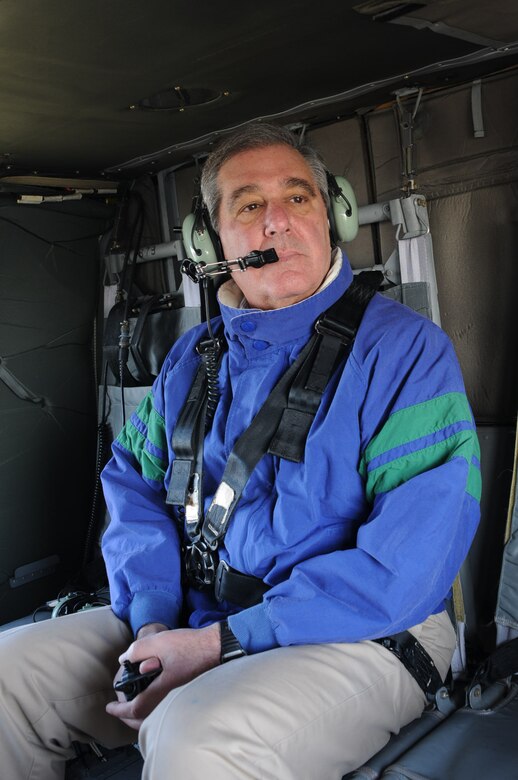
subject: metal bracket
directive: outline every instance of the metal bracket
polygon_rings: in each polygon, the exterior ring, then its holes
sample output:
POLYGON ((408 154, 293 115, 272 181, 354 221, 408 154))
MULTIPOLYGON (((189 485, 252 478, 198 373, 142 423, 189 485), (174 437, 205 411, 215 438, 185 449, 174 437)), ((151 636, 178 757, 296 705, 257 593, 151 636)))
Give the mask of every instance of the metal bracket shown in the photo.
POLYGON ((403 189, 407 192, 412 192, 416 189, 415 174, 414 149, 414 121, 419 108, 423 92, 423 88, 408 88, 410 89, 398 90, 395 92, 400 124, 402 149, 403 167, 402 174, 404 178, 403 189), (414 95, 416 93, 416 98, 414 106, 412 110, 405 108, 402 103, 401 98, 414 95))
POLYGON ((435 695, 435 705, 442 715, 448 715, 458 708, 458 704, 450 695, 448 688, 444 684, 437 692, 435 695))
POLYGON ((430 231, 426 200, 423 195, 413 194, 405 198, 395 199, 390 201, 390 212, 392 225, 397 226, 396 240, 416 238, 420 236, 427 235, 430 231))

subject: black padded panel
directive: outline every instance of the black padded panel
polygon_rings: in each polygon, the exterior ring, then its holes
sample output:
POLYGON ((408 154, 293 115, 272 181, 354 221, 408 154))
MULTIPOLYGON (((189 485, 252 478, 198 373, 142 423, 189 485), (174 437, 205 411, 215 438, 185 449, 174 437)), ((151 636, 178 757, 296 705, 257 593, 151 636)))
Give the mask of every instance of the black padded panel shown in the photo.
POLYGON ((518 687, 513 686, 507 698, 492 709, 482 710, 473 710, 466 708, 457 711, 383 773, 381 777, 387 780, 464 780, 494 780, 498 778, 509 780, 518 777, 518 752, 516 748, 516 736, 518 732, 518 687))
POLYGON ((29 611, 53 595, 77 569, 90 508, 93 484, 96 437, 96 387, 92 348, 93 323, 97 312, 100 268, 98 236, 104 232, 111 216, 111 206, 93 201, 35 206, 19 205, 8 199, 0 203, 0 421, 0 622, 6 622, 29 611), (54 575, 42 577, 14 589, 9 583, 17 568, 55 555, 61 560, 54 575))
POLYGON ((433 710, 425 711, 421 717, 416 719, 403 728, 397 735, 393 735, 383 749, 376 754, 362 766, 344 776, 341 780, 378 780, 386 769, 394 764, 397 759, 441 724, 446 716, 435 709, 433 710))

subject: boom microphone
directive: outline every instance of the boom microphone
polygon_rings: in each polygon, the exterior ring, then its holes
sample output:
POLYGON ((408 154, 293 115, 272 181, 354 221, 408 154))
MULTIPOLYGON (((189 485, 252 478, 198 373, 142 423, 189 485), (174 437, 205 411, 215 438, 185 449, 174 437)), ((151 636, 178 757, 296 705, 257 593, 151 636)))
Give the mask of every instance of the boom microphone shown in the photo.
POLYGON ((196 262, 189 259, 184 260, 181 266, 181 272, 195 282, 218 275, 238 271, 244 271, 251 267, 254 268, 259 268, 265 265, 277 262, 279 258, 274 248, 263 251, 255 250, 245 256, 236 258, 235 260, 225 260, 218 262, 207 264, 202 261, 196 262))

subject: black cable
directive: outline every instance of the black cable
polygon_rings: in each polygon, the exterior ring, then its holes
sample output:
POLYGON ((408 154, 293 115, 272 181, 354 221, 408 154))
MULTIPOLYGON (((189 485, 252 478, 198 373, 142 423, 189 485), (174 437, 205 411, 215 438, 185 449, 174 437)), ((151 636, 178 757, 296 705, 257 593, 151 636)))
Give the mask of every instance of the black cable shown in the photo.
POLYGON ((216 410, 220 395, 218 365, 219 361, 220 343, 214 334, 209 314, 208 285, 208 279, 204 278, 202 282, 207 320, 207 326, 210 343, 205 345, 202 355, 202 359, 205 365, 207 380, 207 404, 205 424, 205 431, 209 428, 213 417, 216 410))
POLYGON ((89 519, 84 544, 81 571, 83 571, 89 562, 94 535, 97 528, 101 494, 102 496, 101 475, 104 464, 107 442, 110 438, 111 429, 107 423, 106 412, 107 380, 107 373, 108 365, 105 361, 103 376, 103 403, 101 417, 97 430, 97 455, 96 459, 94 487, 89 519))
POLYGON ((127 270, 130 265, 130 258, 133 250, 134 251, 133 262, 136 263, 136 253, 139 247, 135 250, 135 237, 137 233, 137 229, 140 228, 143 211, 143 200, 139 193, 136 192, 131 195, 139 200, 139 207, 132 228, 127 247, 125 253, 117 290, 117 294, 121 295, 126 291, 129 295, 130 286, 126 284, 126 276, 127 270))
POLYGON ((145 221, 145 216, 142 197, 140 199, 141 205, 136 222, 138 225, 138 230, 136 242, 134 246, 132 262, 127 265, 129 272, 128 285, 124 284, 123 290, 126 290, 126 296, 124 312, 124 319, 127 320, 129 315, 129 307, 132 287, 134 282, 135 273, 137 264, 137 260, 141 247, 145 221))
MULTIPOLYGON (((34 610, 32 614, 31 619, 33 623, 40 622, 42 622, 37 620, 37 615, 41 612, 51 613, 53 609, 46 604, 38 607, 34 610)), ((45 619, 47 618, 42 618, 45 619)))
POLYGON ((144 204, 142 196, 138 193, 131 193, 138 199, 139 207, 126 253, 117 293, 117 297, 125 294, 125 298, 119 345, 119 379, 121 395, 122 417, 123 427, 126 423, 125 401, 124 390, 124 369, 127 364, 129 353, 130 336, 129 329, 129 311, 131 292, 134 279, 138 255, 141 245, 145 221, 144 204), (132 263, 128 262, 133 251, 132 263), (129 268, 128 281, 126 285, 126 277, 129 268), (136 242, 132 243, 135 236, 137 236, 136 242))
POLYGON ((212 329, 211 322, 209 314, 209 297, 208 284, 208 280, 206 277, 202 279, 202 286, 204 298, 205 309, 205 313, 209 338, 214 342, 215 338, 212 329))
POLYGON ((21 225, 15 221, 2 216, 0 216, 0 221, 5 222, 15 227, 33 237, 45 243, 50 246, 57 246, 71 252, 74 251, 69 247, 64 246, 64 244, 90 239, 99 239, 99 232, 70 239, 49 240, 21 225))
POLYGON ((217 407, 220 395, 218 364, 218 343, 216 340, 206 351, 203 356, 207 378, 207 403, 205 427, 207 431, 217 407))

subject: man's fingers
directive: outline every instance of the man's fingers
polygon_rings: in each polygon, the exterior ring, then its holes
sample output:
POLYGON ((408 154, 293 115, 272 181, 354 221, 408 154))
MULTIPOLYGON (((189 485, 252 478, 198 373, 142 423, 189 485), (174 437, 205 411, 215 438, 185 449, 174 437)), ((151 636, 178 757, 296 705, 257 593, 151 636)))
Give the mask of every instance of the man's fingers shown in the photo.
POLYGON ((106 712, 111 715, 119 719, 131 728, 138 731, 144 719, 136 719, 131 713, 127 714, 128 710, 127 704, 120 702, 111 702, 106 705, 106 712))
POLYGON ((143 721, 153 710, 164 697, 164 692, 158 688, 150 690, 149 688, 139 694, 129 702, 125 698, 119 691, 117 694, 119 700, 110 702, 106 706, 106 712, 111 715, 118 718, 132 727, 138 730, 143 721))
POLYGON ((135 640, 119 658, 119 663, 123 664, 127 659, 133 663, 141 662, 151 658, 156 657, 156 651, 157 645, 155 639, 157 635, 155 634, 145 638, 135 640))
POLYGON ((162 669, 162 667, 159 659, 155 657, 150 658, 145 660, 141 662, 139 669, 140 673, 144 674, 149 672, 158 671, 162 669))
MULTIPOLYGON (((147 717, 168 692, 171 686, 156 685, 157 682, 162 682, 160 673, 157 678, 151 680, 145 688, 132 699, 128 701, 124 692, 119 690, 116 691, 117 700, 108 703, 105 710, 110 714, 126 722, 130 721, 140 724, 131 726, 137 729, 145 717, 147 717)), ((161 669, 158 659, 148 659, 153 666, 153 671, 161 669)))
POLYGON ((129 702, 121 701, 121 695, 118 703, 112 703, 107 711, 137 729, 142 722, 164 698, 173 689, 190 681, 207 670, 219 665, 221 642, 218 623, 201 629, 188 629, 168 630, 134 641, 120 659, 122 663, 130 661, 125 681, 134 694, 141 687, 140 682, 149 684, 129 702))

